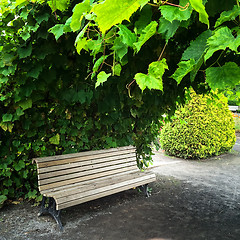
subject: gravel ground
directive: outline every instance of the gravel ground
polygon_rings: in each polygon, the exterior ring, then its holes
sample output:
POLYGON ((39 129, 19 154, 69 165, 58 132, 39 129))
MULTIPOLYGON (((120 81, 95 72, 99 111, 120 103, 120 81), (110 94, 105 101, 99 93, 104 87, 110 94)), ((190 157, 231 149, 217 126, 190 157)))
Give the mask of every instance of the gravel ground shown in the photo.
POLYGON ((24 202, 20 204, 6 206, 0 210, 0 240, 13 240, 54 239, 109 240, 227 240, 240 240, 240 140, 239 136, 233 151, 227 154, 217 157, 202 161, 189 161, 166 156, 161 151, 156 153, 154 164, 150 170, 156 173, 157 181, 151 185, 152 191, 151 197, 147 198, 135 190, 131 190, 86 203, 66 209, 62 213, 62 219, 64 226, 64 231, 60 232, 52 218, 48 216, 37 218, 38 207, 29 202, 24 202))

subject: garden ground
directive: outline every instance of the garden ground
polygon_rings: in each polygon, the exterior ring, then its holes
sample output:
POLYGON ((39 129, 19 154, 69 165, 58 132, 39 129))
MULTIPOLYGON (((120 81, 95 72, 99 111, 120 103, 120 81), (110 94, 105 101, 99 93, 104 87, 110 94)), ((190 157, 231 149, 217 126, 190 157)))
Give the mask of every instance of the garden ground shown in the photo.
POLYGON ((54 239, 108 240, 158 240, 162 239, 181 240, 240 240, 240 139, 239 135, 236 144, 232 152, 203 161, 188 161, 177 158, 165 156, 162 151, 156 152, 154 164, 150 170, 157 174, 157 181, 151 185, 152 191, 151 197, 146 199, 143 195, 135 190, 131 190, 69 208, 62 212, 62 220, 65 226, 64 231, 60 232, 50 216, 37 217, 38 207, 34 206, 29 202, 6 206, 0 210, 0 240, 41 239, 54 239))

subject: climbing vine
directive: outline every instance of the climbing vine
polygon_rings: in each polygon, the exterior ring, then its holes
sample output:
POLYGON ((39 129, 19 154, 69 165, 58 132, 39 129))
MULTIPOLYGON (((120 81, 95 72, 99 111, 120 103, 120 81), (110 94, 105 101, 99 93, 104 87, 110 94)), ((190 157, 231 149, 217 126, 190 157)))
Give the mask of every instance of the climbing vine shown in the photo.
POLYGON ((205 92, 211 89, 230 90, 239 84, 240 69, 239 64, 240 29, 239 24, 240 9, 238 0, 221 1, 211 0, 150 1, 146 0, 107 0, 103 1, 89 0, 80 1, 60 0, 23 0, 9 1, 5 0, 0 2, 0 195, 10 198, 18 197, 35 198, 37 194, 37 185, 35 168, 31 161, 32 157, 44 156, 127 145, 131 144, 137 146, 139 168, 149 164, 152 155, 151 144, 156 141, 163 113, 170 114, 174 112, 176 104, 184 101, 185 91, 191 86, 198 92, 205 92))

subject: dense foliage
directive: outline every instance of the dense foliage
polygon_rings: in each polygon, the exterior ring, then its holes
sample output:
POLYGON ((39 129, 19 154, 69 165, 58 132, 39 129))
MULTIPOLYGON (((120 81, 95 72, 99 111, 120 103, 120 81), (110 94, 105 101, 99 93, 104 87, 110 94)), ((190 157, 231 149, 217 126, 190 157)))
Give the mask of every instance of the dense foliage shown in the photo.
POLYGON ((187 159, 198 159, 207 158, 215 155, 219 155, 230 150, 235 143, 236 139, 234 126, 234 122, 231 111, 228 109, 227 98, 222 95, 218 99, 213 97, 212 95, 197 95, 196 93, 192 92, 190 101, 182 107, 177 110, 173 118, 173 121, 164 125, 161 132, 160 140, 162 148, 166 151, 167 154, 187 159))
POLYGON ((94 149, 106 148, 132 144, 137 146, 139 168, 151 161, 151 144, 157 136, 162 114, 170 114, 174 112, 176 104, 184 101, 185 89, 191 86, 198 92, 207 92, 210 88, 231 89, 239 82, 239 52, 240 38, 239 17, 240 9, 238 0, 211 0, 207 1, 195 0, 166 1, 128 0, 99 0, 72 1, 68 0, 21 0, 11 1, 3 0, 0 4, 0 172, 0 196, 17 197, 24 195, 28 198, 36 197, 36 176, 34 167, 31 163, 32 157, 51 155, 94 149))

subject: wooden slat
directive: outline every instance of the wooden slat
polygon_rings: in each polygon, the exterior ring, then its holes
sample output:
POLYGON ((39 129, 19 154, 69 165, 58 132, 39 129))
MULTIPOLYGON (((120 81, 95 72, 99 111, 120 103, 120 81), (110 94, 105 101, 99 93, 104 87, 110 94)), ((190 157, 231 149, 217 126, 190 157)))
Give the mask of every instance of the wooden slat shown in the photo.
POLYGON ((52 183, 47 185, 40 185, 39 183, 39 188, 40 192, 44 190, 58 187, 71 184, 77 183, 83 181, 91 180, 92 179, 101 178, 101 177, 113 175, 124 171, 136 170, 136 166, 130 166, 122 169, 121 168, 106 172, 102 172, 97 174, 84 176, 76 178, 63 181, 59 182, 52 183))
POLYGON ((40 183, 40 185, 44 185, 49 184, 56 182, 64 181, 70 179, 72 179, 88 175, 92 175, 97 174, 101 172, 107 172, 116 169, 124 169, 124 167, 127 167, 137 165, 133 162, 126 162, 128 163, 124 163, 116 165, 110 166, 94 169, 89 170, 85 171, 80 171, 76 173, 69 174, 56 177, 44 179, 39 181, 40 183))
POLYGON ((73 195, 74 196, 79 193, 83 195, 85 191, 86 192, 90 192, 88 191, 112 185, 122 182, 126 182, 129 181, 133 179, 141 178, 145 176, 149 176, 148 177, 151 175, 153 179, 155 176, 154 174, 147 172, 138 172, 140 171, 129 174, 124 174, 120 176, 115 176, 115 175, 102 180, 98 180, 91 183, 86 183, 80 186, 74 186, 74 185, 68 188, 61 191, 55 192, 53 194, 49 194, 49 196, 53 196, 56 198, 64 198, 64 197, 73 195))
MULTIPOLYGON (((74 167, 67 169, 59 171, 50 172, 42 174, 39 174, 39 180, 48 179, 59 176, 68 175, 74 173, 83 172, 89 171, 94 169, 103 168, 109 166, 116 166, 116 168, 120 168, 119 167, 115 165, 117 165, 125 163, 133 162, 131 163, 136 164, 135 160, 135 156, 134 158, 126 158, 118 160, 105 162, 101 163, 84 166, 80 166, 74 167)), ((71 165, 70 163, 69 165, 71 165)))
POLYGON ((40 163, 45 162, 58 160, 72 158, 86 156, 98 155, 103 153, 107 153, 116 152, 120 154, 122 154, 119 152, 130 149, 136 150, 135 149, 133 146, 127 146, 125 147, 113 148, 101 150, 86 151, 84 152, 70 154, 58 155, 48 157, 38 158, 34 158, 33 161, 40 163))
POLYGON ((58 203, 59 199, 55 199, 57 203, 57 207, 56 205, 57 210, 58 210, 69 207, 85 202, 89 201, 106 196, 113 194, 130 189, 134 187, 136 187, 155 181, 156 179, 149 176, 148 178, 144 179, 133 179, 130 184, 130 182, 116 184, 116 186, 110 186, 105 188, 92 191, 89 191, 89 195, 86 194, 86 196, 81 198, 74 199, 73 201, 65 202, 64 202, 61 204, 58 203))
POLYGON ((123 172, 115 173, 114 175, 108 176, 103 176, 96 179, 89 179, 85 181, 83 181, 76 183, 68 185, 66 185, 49 189, 48 189, 41 191, 41 195, 42 194, 47 197, 53 196, 56 193, 60 191, 63 191, 67 189, 75 187, 79 187, 88 185, 95 184, 97 180, 102 181, 103 181, 112 177, 118 177, 126 174, 126 175, 138 172, 139 174, 139 170, 135 170, 137 169, 135 167, 127 171, 123 172))
POLYGON ((58 165, 54 166, 48 167, 39 168, 38 174, 39 172, 40 176, 41 174, 51 172, 68 169, 70 168, 86 166, 94 164, 102 163, 110 161, 118 160, 122 159, 126 159, 126 161, 131 161, 133 160, 129 158, 135 157, 134 160, 135 162, 136 160, 136 156, 135 152, 126 153, 126 154, 118 156, 114 156, 106 158, 96 159, 83 161, 75 162, 68 162, 65 164, 58 165))
POLYGON ((98 159, 101 161, 101 159, 110 157, 115 156, 119 156, 123 155, 127 153, 132 153, 136 151, 133 149, 129 149, 129 150, 118 152, 103 153, 96 155, 92 155, 77 157, 77 156, 69 158, 66 158, 58 160, 58 159, 51 161, 40 163, 38 163, 38 167, 41 168, 49 167, 51 166, 55 166, 63 164, 72 163, 81 161, 85 161, 89 160, 98 159))

